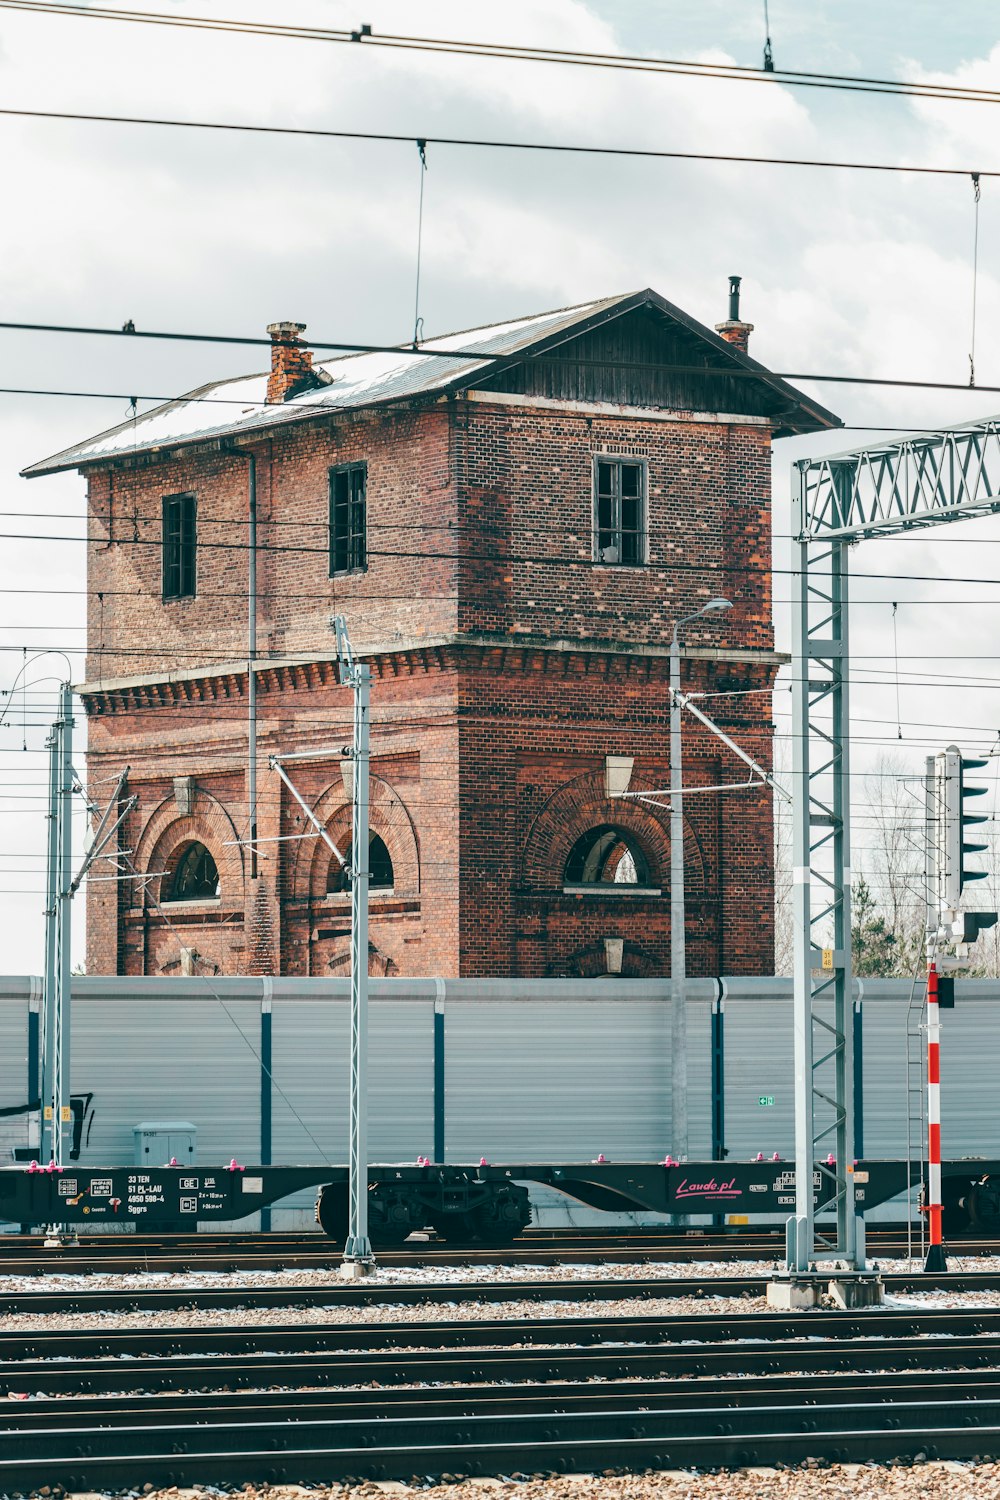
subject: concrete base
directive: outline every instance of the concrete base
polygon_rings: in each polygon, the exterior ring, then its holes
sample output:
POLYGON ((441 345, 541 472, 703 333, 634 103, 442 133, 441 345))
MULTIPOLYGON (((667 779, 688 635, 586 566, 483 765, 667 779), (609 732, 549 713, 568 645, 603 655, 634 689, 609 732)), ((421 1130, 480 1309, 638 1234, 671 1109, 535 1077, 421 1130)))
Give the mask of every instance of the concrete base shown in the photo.
POLYGON ((806 1310, 818 1306, 824 1296, 830 1297, 836 1305, 845 1310, 883 1305, 884 1299, 884 1287, 880 1276, 874 1272, 804 1272, 774 1276, 767 1286, 767 1302, 770 1307, 785 1311, 806 1310))
POLYGON ((352 1260, 344 1259, 341 1264, 339 1271, 341 1278, 347 1280, 359 1280, 374 1274, 376 1269, 375 1261, 352 1260))

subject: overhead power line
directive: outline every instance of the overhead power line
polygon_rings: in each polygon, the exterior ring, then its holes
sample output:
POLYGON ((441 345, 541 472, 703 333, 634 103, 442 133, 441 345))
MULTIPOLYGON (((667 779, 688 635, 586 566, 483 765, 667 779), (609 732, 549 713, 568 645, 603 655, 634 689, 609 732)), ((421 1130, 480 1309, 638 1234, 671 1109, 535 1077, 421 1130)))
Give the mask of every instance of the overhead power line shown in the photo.
MULTIPOLYGON (((762 367, 691 365, 663 363, 574 359, 572 363, 584 367, 626 368, 639 371, 741 379, 765 379, 882 387, 959 391, 968 394, 1000 394, 1000 386, 979 385, 970 388, 966 383, 796 371, 775 371, 762 367)), ((218 335, 160 330, 141 330, 128 325, 124 328, 60 324, 0 320, 0 330, 19 332, 46 333, 234 345, 272 347, 272 343, 294 342, 251 336, 218 335)), ((536 355, 524 356, 522 352, 498 354, 471 349, 447 350, 430 346, 358 344, 337 340, 313 339, 300 341, 307 347, 363 354, 378 353, 412 357, 429 357, 509 365, 529 356, 534 364, 552 362, 557 356, 536 355)), ((73 395, 66 391, 28 391, 0 388, 0 393, 73 395)), ((319 417, 334 414, 338 408, 310 406, 309 413, 319 417)), ((116 394, 112 399, 131 399, 116 394)), ((201 397, 202 402, 217 399, 201 397)), ((98 397, 103 393, 84 393, 98 397)))
POLYGON ((6 108, 0 108, 0 116, 73 122, 98 123, 367 142, 430 145, 478 149, 660 160, 673 160, 746 165, 780 166, 950 177, 1000 177, 1000 169, 930 166, 834 159, 782 157, 570 143, 533 142, 488 138, 422 135, 216 121, 101 114, 66 111, 6 108))
MULTIPOLYGON (((368 559, 386 558, 435 562, 450 561, 459 565, 472 563, 499 566, 519 565, 543 568, 565 567, 593 570, 599 575, 608 565, 591 556, 553 553, 522 553, 499 550, 447 550, 368 547, 368 559)), ((692 563, 666 559, 642 565, 646 577, 672 573, 758 577, 797 576, 797 569, 709 560, 692 563)), ((161 549, 166 545, 162 537, 109 536, 104 534, 76 535, 46 533, 0 532, 0 540, 51 542, 161 549)), ((1000 588, 1000 578, 954 575, 898 573, 881 570, 874 573, 852 572, 852 578, 991 585, 1000 588)), ((284 554, 329 556, 328 545, 293 545, 285 543, 260 543, 256 549, 259 554, 284 554)), ((209 552, 237 552, 245 556, 248 547, 245 540, 230 542, 199 540, 197 549, 209 552)), ((119 519, 122 525, 130 525, 131 517, 127 512, 119 519)), ((288 597, 279 588, 278 597, 288 597)))
POLYGON ((98 5, 69 4, 62 0, 0 0, 0 8, 25 12, 313 42, 364 46, 370 48, 438 53, 512 61, 542 63, 671 76, 688 76, 719 81, 735 81, 979 103, 1000 103, 1000 91, 962 85, 793 70, 781 70, 629 54, 623 54, 388 33, 374 34, 370 27, 352 29, 315 27, 288 23, 253 22, 221 17, 183 16, 98 5))

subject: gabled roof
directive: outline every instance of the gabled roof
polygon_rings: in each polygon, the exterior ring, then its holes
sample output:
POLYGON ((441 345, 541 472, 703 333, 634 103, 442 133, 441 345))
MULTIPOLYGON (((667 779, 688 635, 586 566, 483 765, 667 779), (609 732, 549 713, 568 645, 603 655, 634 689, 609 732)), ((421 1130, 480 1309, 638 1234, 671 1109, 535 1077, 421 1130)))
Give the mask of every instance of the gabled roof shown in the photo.
POLYGON ((23 470, 29 478, 74 468, 101 465, 115 459, 222 438, 260 433, 323 413, 363 409, 442 394, 481 384, 504 368, 553 351, 568 340, 645 307, 701 342, 706 374, 740 374, 748 384, 768 387, 781 409, 781 430, 800 432, 842 426, 840 419, 653 291, 648 289, 508 322, 462 331, 422 342, 417 353, 407 346, 388 352, 354 354, 314 363, 324 383, 280 403, 266 404, 267 373, 207 384, 23 470))

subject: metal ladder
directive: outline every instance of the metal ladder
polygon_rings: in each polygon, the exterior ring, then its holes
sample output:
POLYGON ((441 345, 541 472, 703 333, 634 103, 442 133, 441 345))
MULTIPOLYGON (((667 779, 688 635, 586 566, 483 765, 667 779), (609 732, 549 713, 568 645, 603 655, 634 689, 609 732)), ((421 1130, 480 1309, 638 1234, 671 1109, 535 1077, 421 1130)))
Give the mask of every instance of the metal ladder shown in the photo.
MULTIPOLYGON (((926 1123, 926 985, 915 975, 911 988, 906 1011, 905 1060, 905 1088, 906 1154, 908 1164, 908 1190, 924 1180, 927 1136, 926 1123), (914 1169, 915 1156, 920 1164, 914 1169)), ((911 1261, 914 1257, 914 1227, 907 1191, 907 1256, 911 1261)), ((919 1214, 919 1250, 921 1261, 926 1257, 927 1215, 919 1214)))

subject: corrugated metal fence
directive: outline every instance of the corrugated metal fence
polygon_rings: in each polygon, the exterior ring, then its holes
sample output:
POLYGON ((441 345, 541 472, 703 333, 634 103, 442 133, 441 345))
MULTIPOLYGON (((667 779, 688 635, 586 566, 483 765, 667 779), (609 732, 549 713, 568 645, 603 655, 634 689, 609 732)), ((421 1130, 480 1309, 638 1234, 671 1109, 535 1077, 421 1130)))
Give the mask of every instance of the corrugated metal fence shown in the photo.
MULTIPOLYGON (((370 1147, 372 1160, 413 1160, 419 1153, 446 1160, 520 1159, 660 1159, 670 1147, 670 1003, 668 981, 493 981, 372 980, 370 1043, 370 1147)), ((142 1119, 190 1119, 199 1127, 198 1159, 289 1162, 346 1160, 348 981, 273 979, 125 979, 93 977, 73 980, 73 1094, 90 1096, 80 1159, 116 1165, 132 1160, 132 1127, 142 1119)), ((732 979, 689 982, 690 1138, 693 1158, 793 1151, 791 981, 732 979)), ((1000 986, 996 981, 959 981, 955 1010, 944 1017, 943 1107, 946 1156, 1000 1153, 1000 1114, 996 1089, 1000 986)), ((907 1005, 911 986, 903 981, 867 981, 856 986, 856 1036, 863 1046, 863 1147, 870 1157, 905 1153, 907 1005)), ((0 979, 0 1109, 24 1105, 37 1090, 37 979, 0 979)), ((1 1116, 0 1150, 26 1138, 26 1116, 1 1116)))

